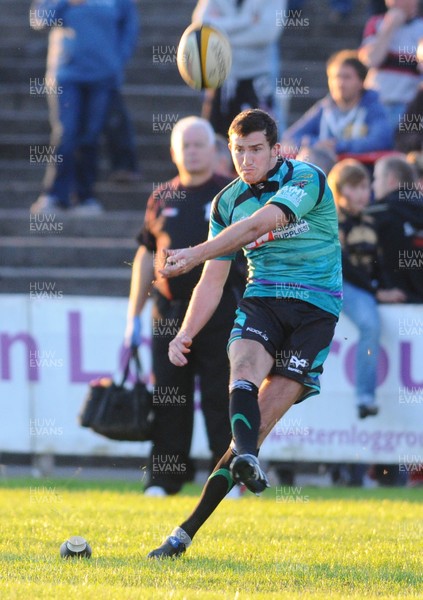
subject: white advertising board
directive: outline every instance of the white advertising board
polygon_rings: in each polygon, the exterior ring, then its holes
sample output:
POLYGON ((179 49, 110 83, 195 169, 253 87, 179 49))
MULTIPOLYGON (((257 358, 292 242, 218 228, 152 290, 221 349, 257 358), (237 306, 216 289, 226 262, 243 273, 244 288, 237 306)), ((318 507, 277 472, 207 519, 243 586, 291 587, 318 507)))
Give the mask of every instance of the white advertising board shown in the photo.
MULTIPOLYGON (((107 440, 78 425, 77 418, 90 380, 100 376, 116 376, 121 355, 126 316, 127 300, 122 298, 59 297, 38 293, 35 297, 28 295, 0 295, 0 451, 18 453, 50 453, 68 455, 146 456, 150 443, 124 443, 107 440)), ((302 461, 423 462, 423 307, 419 305, 381 306, 382 326, 381 353, 379 367, 378 401, 381 407, 380 415, 361 420, 357 417, 354 396, 354 350, 358 335, 354 327, 342 314, 338 325, 322 379, 322 393, 291 409, 276 426, 264 445, 261 456, 275 460, 302 461)), ((192 452, 194 457, 209 457, 201 413, 197 407, 192 452)), ((149 341, 146 337, 142 347, 145 370, 150 371, 149 341)), ((143 333, 149 333, 150 314, 148 307, 143 314, 143 333)))

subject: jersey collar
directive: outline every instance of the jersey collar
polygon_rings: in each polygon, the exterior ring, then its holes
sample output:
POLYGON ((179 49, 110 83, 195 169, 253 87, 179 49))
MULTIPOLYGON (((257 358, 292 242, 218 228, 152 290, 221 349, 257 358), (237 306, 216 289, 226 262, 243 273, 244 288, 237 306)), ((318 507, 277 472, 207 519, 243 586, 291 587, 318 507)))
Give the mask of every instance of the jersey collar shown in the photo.
POLYGON ((268 172, 266 176, 266 180, 249 186, 254 196, 258 198, 264 193, 274 192, 278 191, 279 187, 279 182, 270 180, 278 171, 285 161, 284 157, 278 157, 277 161, 274 167, 268 172))

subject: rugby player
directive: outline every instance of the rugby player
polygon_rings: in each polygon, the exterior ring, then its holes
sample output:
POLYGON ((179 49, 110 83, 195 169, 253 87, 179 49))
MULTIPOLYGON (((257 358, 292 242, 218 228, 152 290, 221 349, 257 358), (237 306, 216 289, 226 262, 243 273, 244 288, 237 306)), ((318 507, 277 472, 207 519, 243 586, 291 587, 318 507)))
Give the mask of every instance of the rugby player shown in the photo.
POLYGON ((341 257, 336 210, 332 194, 322 171, 313 164, 281 158, 275 121, 259 108, 239 113, 229 128, 229 145, 238 177, 219 193, 213 201, 208 241, 190 248, 166 251, 166 263, 161 272, 164 277, 178 276, 205 262, 202 275, 194 291, 180 330, 169 346, 169 358, 174 365, 182 367, 187 364, 192 340, 210 319, 217 306, 236 250, 243 248, 248 262, 248 282, 236 315, 228 346, 231 371, 229 412, 233 439, 230 446, 216 466, 205 485, 199 503, 187 520, 173 530, 160 547, 149 553, 148 558, 176 557, 185 552, 195 534, 236 482, 242 482, 252 492, 258 494, 270 485, 258 459, 258 449, 271 430, 290 407, 320 391, 319 376, 322 372, 341 307, 342 297, 341 257), (291 357, 278 362, 278 356, 291 357))

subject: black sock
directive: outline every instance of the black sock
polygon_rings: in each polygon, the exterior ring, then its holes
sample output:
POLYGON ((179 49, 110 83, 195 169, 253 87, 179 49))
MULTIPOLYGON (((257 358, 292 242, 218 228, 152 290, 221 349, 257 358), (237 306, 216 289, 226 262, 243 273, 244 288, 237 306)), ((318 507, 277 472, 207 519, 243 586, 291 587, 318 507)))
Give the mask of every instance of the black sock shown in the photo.
POLYGON ((233 382, 230 387, 230 403, 229 408, 231 425, 233 438, 235 442, 235 447, 238 454, 255 454, 257 447, 259 427, 260 425, 260 412, 258 404, 258 389, 255 384, 246 380, 240 379, 233 382))
POLYGON ((190 517, 183 523, 180 526, 192 539, 198 530, 212 513, 221 501, 232 488, 234 483, 229 470, 229 466, 235 455, 230 447, 217 464, 213 472, 209 477, 205 485, 199 502, 190 517))

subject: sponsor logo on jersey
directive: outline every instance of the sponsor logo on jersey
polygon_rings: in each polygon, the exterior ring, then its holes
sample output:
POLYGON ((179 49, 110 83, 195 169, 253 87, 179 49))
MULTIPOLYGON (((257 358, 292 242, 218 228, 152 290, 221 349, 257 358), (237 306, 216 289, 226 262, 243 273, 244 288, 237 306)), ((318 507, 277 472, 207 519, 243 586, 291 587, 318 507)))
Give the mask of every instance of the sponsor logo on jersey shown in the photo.
POLYGON ((282 199, 286 199, 297 207, 298 207, 302 199, 306 196, 306 192, 301 188, 304 187, 298 186, 283 187, 280 192, 277 196, 282 199))
POLYGON ((290 223, 284 227, 276 229, 261 236, 261 237, 245 246, 248 249, 254 249, 268 242, 281 239, 286 239, 291 238, 306 232, 310 230, 308 223, 304 219, 300 219, 300 220, 294 223, 290 223))
POLYGON ((305 180, 299 180, 301 181, 296 181, 292 182, 292 186, 294 187, 298 187, 302 189, 310 182, 305 180))

